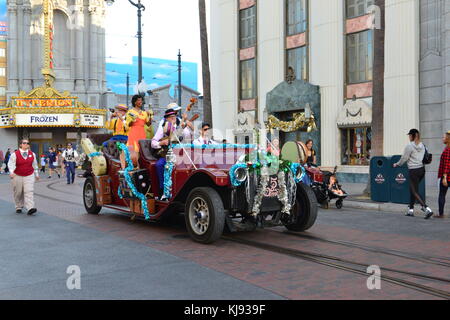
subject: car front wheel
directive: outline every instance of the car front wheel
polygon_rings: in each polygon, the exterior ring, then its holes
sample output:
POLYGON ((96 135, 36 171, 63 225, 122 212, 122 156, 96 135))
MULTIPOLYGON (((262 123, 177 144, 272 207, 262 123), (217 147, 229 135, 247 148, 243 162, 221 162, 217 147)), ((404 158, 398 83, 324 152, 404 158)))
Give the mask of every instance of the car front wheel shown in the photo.
POLYGON ((220 238, 223 232, 225 223, 225 212, 222 200, 217 191, 209 187, 202 187, 192 190, 187 199, 185 207, 185 219, 187 228, 190 235, 194 241, 206 244, 212 243, 220 238))
POLYGON ((88 177, 85 181, 83 189, 83 200, 86 211, 90 214, 98 214, 102 208, 102 207, 97 205, 96 193, 96 189, 94 180, 92 177, 88 177))
POLYGON ((316 220, 318 211, 317 204, 316 196, 309 186, 304 185, 302 182, 297 185, 297 195, 296 202, 291 212, 291 218, 289 223, 284 225, 289 231, 299 232, 307 230, 313 226, 316 220))

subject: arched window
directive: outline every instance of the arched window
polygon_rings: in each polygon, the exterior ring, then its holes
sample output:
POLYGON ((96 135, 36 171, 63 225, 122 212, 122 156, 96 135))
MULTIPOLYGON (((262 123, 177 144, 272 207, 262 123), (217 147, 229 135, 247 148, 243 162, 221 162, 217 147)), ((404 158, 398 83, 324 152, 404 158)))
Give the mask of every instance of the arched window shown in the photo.
POLYGON ((55 68, 70 68, 70 31, 67 26, 67 22, 68 18, 66 14, 59 10, 54 10, 53 17, 54 32, 53 47, 54 64, 55 68))

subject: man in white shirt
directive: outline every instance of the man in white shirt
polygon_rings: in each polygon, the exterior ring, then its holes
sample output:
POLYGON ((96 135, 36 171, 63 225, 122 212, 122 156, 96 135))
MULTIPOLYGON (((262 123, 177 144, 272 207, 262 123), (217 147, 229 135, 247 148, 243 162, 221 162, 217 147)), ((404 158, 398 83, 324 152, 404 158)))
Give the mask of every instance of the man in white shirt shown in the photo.
POLYGON ((193 144, 198 146, 207 145, 216 144, 216 142, 209 138, 209 131, 211 130, 211 126, 207 123, 202 123, 200 130, 200 137, 194 140, 193 144))
POLYGON ((35 180, 39 181, 39 170, 36 156, 30 149, 30 144, 28 139, 22 139, 18 150, 11 154, 8 162, 8 166, 10 170, 10 177, 12 181, 14 196, 16 211, 16 213, 22 213, 22 209, 25 207, 28 211, 28 215, 34 214, 37 210, 34 203, 34 186, 35 180))
POLYGON ((68 142, 66 150, 62 153, 62 157, 65 164, 66 173, 67 179, 67 184, 73 184, 74 182, 75 177, 76 161, 78 159, 78 155, 77 151, 72 148, 72 144, 68 142))

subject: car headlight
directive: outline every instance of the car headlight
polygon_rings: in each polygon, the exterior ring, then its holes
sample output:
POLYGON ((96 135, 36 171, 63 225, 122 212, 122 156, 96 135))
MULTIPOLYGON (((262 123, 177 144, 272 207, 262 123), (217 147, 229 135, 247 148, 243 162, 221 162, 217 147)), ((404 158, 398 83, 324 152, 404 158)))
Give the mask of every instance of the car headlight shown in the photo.
POLYGON ((237 182, 242 183, 247 179, 247 174, 248 172, 246 168, 239 167, 234 170, 234 176, 237 182))

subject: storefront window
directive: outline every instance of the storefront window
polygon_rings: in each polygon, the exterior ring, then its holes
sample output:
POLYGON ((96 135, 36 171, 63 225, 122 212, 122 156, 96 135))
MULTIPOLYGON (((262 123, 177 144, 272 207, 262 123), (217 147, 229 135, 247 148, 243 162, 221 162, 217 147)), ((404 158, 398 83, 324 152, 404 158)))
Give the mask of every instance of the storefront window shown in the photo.
POLYGON ((349 128, 341 129, 342 145, 342 165, 363 165, 367 166, 370 162, 371 138, 371 127, 364 127, 362 128, 349 128))

